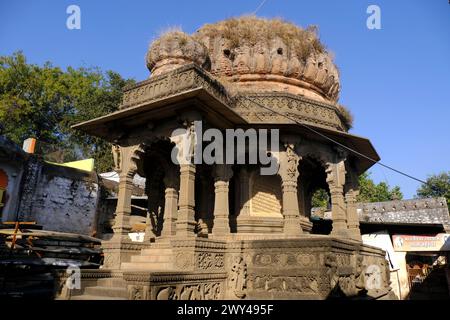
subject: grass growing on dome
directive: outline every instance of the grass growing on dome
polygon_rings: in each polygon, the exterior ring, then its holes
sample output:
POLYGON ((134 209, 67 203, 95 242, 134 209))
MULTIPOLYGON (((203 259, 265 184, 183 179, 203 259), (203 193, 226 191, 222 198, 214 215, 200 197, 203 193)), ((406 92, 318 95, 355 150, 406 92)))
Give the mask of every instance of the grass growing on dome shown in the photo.
POLYGON ((199 62, 206 59, 207 49, 204 44, 197 41, 190 35, 182 31, 182 29, 178 27, 171 27, 160 33, 159 37, 150 43, 146 58, 149 69, 153 68, 155 64, 159 59, 172 57, 176 58, 180 58, 180 50, 182 55, 186 55, 186 58, 195 62, 199 62))
POLYGON ((304 29, 280 18, 269 19, 252 16, 241 16, 243 17, 230 18, 220 22, 212 24, 206 24, 198 30, 194 37, 216 37, 220 36, 228 40, 231 50, 243 45, 248 45, 253 46, 261 42, 267 44, 276 39, 281 39, 288 48, 290 52, 295 54, 301 60, 305 61, 312 53, 326 53, 326 49, 318 37, 318 28, 315 26, 311 26, 304 29))
POLYGON ((338 104, 337 107, 337 108, 340 113, 341 117, 344 122, 344 123, 350 130, 353 126, 354 118, 352 114, 349 109, 342 105, 338 104))
POLYGON ((190 37, 189 35, 184 32, 180 29, 182 28, 174 26, 176 27, 171 27, 165 30, 160 33, 158 38, 151 43, 150 46, 152 46, 158 44, 162 42, 167 41, 177 40, 179 45, 183 46, 187 44, 190 37))

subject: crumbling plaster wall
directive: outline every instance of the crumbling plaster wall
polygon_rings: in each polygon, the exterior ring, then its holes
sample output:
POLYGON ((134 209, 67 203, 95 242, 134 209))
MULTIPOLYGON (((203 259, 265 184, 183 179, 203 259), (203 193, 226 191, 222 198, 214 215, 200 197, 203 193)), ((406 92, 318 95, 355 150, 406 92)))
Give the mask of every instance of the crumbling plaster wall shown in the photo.
POLYGON ((98 204, 98 198, 100 195, 97 177, 95 173, 90 173, 75 169, 41 162, 33 168, 40 172, 36 173, 38 177, 34 190, 26 190, 33 193, 24 196, 20 207, 29 211, 25 212, 21 211, 25 221, 36 221, 37 224, 42 226, 44 230, 77 233, 88 235, 92 235, 96 228, 96 215, 98 204))

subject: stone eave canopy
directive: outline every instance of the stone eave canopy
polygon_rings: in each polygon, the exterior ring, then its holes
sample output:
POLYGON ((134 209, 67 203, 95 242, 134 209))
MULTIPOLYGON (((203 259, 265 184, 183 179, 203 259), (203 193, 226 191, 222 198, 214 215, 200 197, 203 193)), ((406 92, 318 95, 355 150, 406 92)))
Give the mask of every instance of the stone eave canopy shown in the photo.
POLYGON ((112 143, 116 138, 112 132, 116 132, 119 129, 131 129, 150 121, 156 123, 165 119, 177 116, 184 111, 192 111, 196 109, 203 115, 205 120, 211 125, 221 129, 233 127, 248 123, 234 111, 207 91, 202 88, 195 88, 172 96, 154 100, 149 103, 143 103, 114 112, 110 114, 87 121, 72 126, 73 129, 80 130, 88 134, 99 137, 112 143))
MULTIPOLYGON (((328 129, 324 127, 311 125, 308 123, 308 127, 340 143, 345 146, 354 150, 376 161, 381 159, 369 139, 359 136, 340 131, 328 129)), ((328 144, 337 146, 336 144, 312 131, 298 124, 259 124, 258 125, 252 124, 246 125, 243 127, 262 128, 279 128, 282 133, 293 133, 299 135, 305 139, 319 141, 328 144)), ((349 157, 353 158, 356 169, 358 175, 366 171, 375 164, 375 163, 362 156, 348 150, 349 157)))

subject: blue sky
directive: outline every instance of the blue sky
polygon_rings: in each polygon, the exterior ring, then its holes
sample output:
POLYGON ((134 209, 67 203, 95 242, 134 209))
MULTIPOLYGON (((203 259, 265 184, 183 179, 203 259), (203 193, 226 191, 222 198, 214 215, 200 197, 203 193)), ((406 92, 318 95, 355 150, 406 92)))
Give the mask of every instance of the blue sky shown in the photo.
MULTIPOLYGON (((450 145, 450 6, 447 0, 422 1, 418 0, 399 1, 365 0, 326 1, 268 0, 257 14, 266 17, 282 17, 301 26, 319 25, 321 39, 333 53, 341 74, 342 88, 340 102, 351 110, 355 118, 355 126, 350 132, 370 138, 385 163, 424 180, 430 174, 450 169, 450 145), (366 28, 367 8, 371 3, 381 7, 381 30, 370 30, 366 28)), ((261 4, 262 0, 142 1, 71 0, 11 1, 0 0, 0 55, 7 55, 22 49, 30 62, 41 64, 48 60, 60 67, 96 66, 117 71, 124 76, 142 80, 148 77, 144 59, 149 42, 162 31, 172 26, 179 26, 186 32, 192 33, 203 24, 252 12, 261 4), (81 30, 67 30, 66 25, 66 7, 76 3, 81 9, 81 30)), ((391 185, 400 185, 406 199, 415 194, 418 183, 375 165, 371 170, 374 181, 386 181, 391 185)))

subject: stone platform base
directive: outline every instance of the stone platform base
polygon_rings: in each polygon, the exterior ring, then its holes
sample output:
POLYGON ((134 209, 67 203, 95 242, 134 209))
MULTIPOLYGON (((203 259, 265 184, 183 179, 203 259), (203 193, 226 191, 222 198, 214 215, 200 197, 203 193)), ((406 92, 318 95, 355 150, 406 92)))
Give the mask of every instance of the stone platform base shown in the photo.
MULTIPOLYGON (((141 270, 82 270, 82 288, 78 292, 62 289, 64 285, 58 287, 62 298, 71 299, 90 299, 113 298, 143 300, 188 299, 322 299, 335 298, 368 299, 394 298, 389 283, 389 268, 383 251, 363 244, 357 241, 340 239, 319 235, 306 235, 295 238, 270 237, 270 239, 253 235, 236 235, 223 239, 211 239, 197 238, 183 239, 175 238, 165 241, 163 247, 171 246, 173 257, 173 269, 167 271, 141 270), (109 286, 112 290, 102 289, 109 286), (104 278, 114 279, 109 281, 104 278)), ((151 246, 159 247, 158 241, 151 246)))

